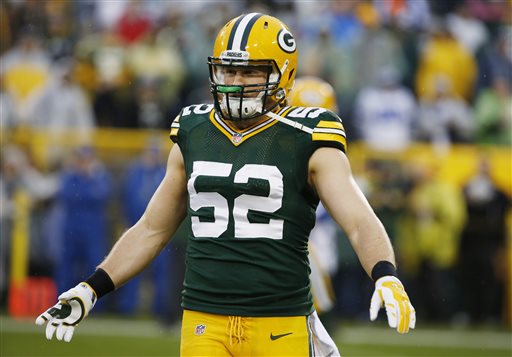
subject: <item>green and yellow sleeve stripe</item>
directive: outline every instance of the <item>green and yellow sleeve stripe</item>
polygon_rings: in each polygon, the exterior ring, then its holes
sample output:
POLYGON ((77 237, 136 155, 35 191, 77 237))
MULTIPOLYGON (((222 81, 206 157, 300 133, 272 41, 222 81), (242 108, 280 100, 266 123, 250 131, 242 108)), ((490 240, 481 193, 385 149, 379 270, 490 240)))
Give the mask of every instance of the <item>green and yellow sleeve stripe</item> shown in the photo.
POLYGON ((172 141, 175 142, 177 141, 178 133, 180 126, 179 122, 180 116, 179 115, 172 121, 170 133, 169 135, 172 141))
POLYGON ((312 139, 314 141, 332 141, 337 142, 341 144, 345 150, 347 146, 345 130, 341 122, 327 121, 320 121, 314 129, 313 128, 312 139))

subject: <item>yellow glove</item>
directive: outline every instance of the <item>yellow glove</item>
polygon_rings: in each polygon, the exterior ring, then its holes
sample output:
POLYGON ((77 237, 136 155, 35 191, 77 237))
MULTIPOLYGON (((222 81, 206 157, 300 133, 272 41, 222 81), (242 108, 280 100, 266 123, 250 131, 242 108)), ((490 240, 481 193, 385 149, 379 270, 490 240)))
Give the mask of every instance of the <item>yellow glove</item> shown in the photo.
POLYGON ((373 321, 377 318, 379 310, 385 306, 389 326, 397 329, 398 333, 408 333, 410 329, 415 329, 416 315, 415 310, 408 297, 400 280, 393 276, 385 276, 378 279, 375 283, 375 290, 371 298, 370 311, 370 320, 373 321))

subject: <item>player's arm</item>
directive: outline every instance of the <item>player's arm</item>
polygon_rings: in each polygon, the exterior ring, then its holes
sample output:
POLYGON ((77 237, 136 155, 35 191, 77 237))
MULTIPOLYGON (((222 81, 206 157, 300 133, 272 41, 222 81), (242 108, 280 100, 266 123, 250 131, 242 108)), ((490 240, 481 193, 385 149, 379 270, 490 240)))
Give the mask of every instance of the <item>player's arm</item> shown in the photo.
POLYGON ((178 145, 173 145, 169 155, 166 172, 164 177, 149 203, 144 214, 136 224, 126 231, 114 246, 108 256, 98 267, 108 274, 116 288, 120 286, 144 269, 159 253, 168 242, 183 220, 186 213, 186 179, 182 154, 178 145))
POLYGON ((316 150, 310 159, 310 180, 325 207, 332 217, 345 231, 365 271, 371 276, 372 268, 380 261, 387 261, 395 265, 394 252, 384 227, 377 217, 357 185, 352 175, 349 162, 345 154, 338 149, 325 147, 316 150))
POLYGON ((57 339, 69 342, 73 335, 75 326, 85 317, 93 307, 98 298, 120 286, 145 268, 158 254, 171 238, 186 215, 186 179, 183 158, 178 145, 173 145, 169 155, 165 177, 155 192, 140 220, 123 234, 104 261, 98 267, 95 273, 84 282, 60 295, 58 303, 40 315, 36 320, 36 324, 41 325, 47 323, 46 336, 49 340, 56 334, 57 339))
POLYGON ((404 333, 415 326, 415 314, 401 283, 396 276, 394 252, 388 236, 383 226, 354 180, 348 159, 342 151, 332 147, 323 147, 316 150, 311 157, 309 163, 309 181, 316 191, 325 207, 332 217, 345 231, 363 267, 368 274, 376 283, 376 290, 371 302, 370 317, 374 320, 380 307, 385 304, 390 326, 396 327, 399 332, 404 333))

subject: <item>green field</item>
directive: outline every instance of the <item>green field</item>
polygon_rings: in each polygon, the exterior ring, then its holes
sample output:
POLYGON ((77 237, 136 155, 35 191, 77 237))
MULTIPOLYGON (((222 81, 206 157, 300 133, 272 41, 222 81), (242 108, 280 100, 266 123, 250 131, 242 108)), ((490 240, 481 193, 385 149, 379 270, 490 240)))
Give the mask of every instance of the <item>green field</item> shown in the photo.
MULTIPOLYGON (((0 356, 85 356, 177 356, 179 351, 179 328, 163 328, 151 319, 128 319, 91 317, 78 328, 71 343, 60 342, 55 340, 47 341, 44 336, 44 328, 34 326, 32 320, 15 320, 2 316, 0 320, 0 356)), ((409 357, 418 356, 477 356, 481 357, 512 356, 512 336, 509 330, 469 329, 428 328, 420 326, 410 334, 401 336, 381 323, 340 326, 334 337, 344 357, 359 356, 375 357, 380 356, 409 357)))

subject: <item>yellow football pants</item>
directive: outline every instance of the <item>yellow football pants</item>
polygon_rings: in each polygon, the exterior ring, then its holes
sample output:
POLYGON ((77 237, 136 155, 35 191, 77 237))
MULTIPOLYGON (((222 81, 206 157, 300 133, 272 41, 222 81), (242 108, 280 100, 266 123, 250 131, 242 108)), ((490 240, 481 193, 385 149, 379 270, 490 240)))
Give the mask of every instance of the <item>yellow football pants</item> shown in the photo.
POLYGON ((206 313, 188 310, 184 310, 182 323, 180 356, 283 356, 313 356, 312 337, 308 325, 309 316, 273 317, 247 317, 220 315, 206 313))

